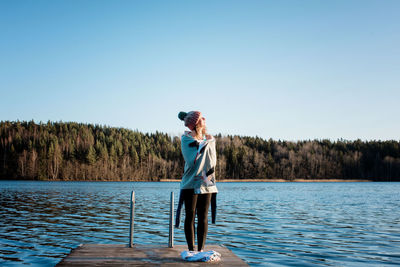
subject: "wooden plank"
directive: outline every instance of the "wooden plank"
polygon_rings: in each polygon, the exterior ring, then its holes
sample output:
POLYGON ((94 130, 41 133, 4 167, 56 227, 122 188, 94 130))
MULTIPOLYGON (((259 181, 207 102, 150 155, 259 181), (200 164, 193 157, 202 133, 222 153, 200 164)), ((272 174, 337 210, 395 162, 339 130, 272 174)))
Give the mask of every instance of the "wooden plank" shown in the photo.
POLYGON ((71 251, 69 255, 56 265, 60 267, 71 266, 157 266, 202 266, 210 264, 221 266, 248 266, 247 264, 226 247, 218 245, 206 245, 205 251, 214 250, 221 253, 221 261, 217 263, 189 262, 182 260, 180 253, 188 248, 186 245, 176 245, 172 248, 160 245, 146 245, 134 244, 132 249, 128 245, 116 244, 85 244, 79 246, 71 251))

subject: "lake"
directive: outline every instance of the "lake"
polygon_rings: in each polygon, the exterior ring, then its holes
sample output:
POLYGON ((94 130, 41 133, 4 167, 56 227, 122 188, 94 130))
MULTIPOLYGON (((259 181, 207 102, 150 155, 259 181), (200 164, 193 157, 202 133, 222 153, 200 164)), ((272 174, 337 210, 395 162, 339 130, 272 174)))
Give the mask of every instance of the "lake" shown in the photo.
MULTIPOLYGON (((400 183, 250 183, 219 183, 217 225, 210 224, 207 242, 224 244, 251 266, 383 266, 400 265, 400 183)), ((175 192, 175 202, 177 202, 179 191, 179 182, 58 182, 31 181, 0 181, 0 266, 11 266, 29 265, 36 266, 54 266, 74 248, 83 243, 129 243, 129 220, 130 194, 134 189, 136 197, 134 242, 143 244, 158 243, 167 245, 170 191, 175 192)), ((180 229, 175 229, 175 244, 185 244, 182 220, 180 229)))

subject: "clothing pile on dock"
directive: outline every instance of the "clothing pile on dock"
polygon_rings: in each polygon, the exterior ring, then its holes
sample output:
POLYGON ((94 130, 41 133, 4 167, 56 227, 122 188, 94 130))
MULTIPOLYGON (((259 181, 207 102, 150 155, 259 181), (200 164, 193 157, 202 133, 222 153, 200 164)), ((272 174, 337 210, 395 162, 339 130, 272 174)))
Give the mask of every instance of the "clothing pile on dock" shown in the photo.
POLYGON ((183 251, 181 254, 182 259, 186 261, 195 262, 217 262, 221 260, 221 254, 213 250, 209 251, 202 252, 190 251, 183 251))

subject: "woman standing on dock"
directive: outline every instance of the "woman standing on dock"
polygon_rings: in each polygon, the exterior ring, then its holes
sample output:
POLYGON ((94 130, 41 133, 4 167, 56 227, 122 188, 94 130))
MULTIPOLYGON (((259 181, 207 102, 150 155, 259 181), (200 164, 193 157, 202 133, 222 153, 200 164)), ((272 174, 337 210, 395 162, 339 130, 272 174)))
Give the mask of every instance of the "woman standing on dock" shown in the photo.
POLYGON ((208 228, 208 213, 210 202, 212 202, 213 216, 213 223, 215 223, 216 193, 218 192, 215 181, 216 152, 215 145, 215 138, 206 132, 206 124, 205 119, 199 111, 190 111, 189 113, 181 112, 177 115, 191 131, 187 131, 182 135, 181 142, 181 146, 182 152, 185 162, 184 172, 180 186, 181 190, 180 203, 184 202, 186 215, 184 226, 185 235, 189 251, 194 251, 195 241, 195 216, 198 215, 197 235, 198 251, 203 251, 205 244, 208 228))

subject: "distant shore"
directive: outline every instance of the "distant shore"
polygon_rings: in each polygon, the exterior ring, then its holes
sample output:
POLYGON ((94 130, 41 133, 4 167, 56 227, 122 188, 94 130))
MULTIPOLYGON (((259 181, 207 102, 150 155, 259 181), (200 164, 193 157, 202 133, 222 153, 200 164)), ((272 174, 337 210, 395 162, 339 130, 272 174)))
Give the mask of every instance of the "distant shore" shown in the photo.
MULTIPOLYGON (((128 129, 75 122, 58 122, 36 123, 32 121, 0 121, 0 175, 2 180, 11 177, 19 180, 106 181, 159 181, 180 180, 184 171, 184 159, 181 152, 181 142, 179 137, 160 132, 150 134, 128 129)), ((224 182, 336 182, 391 181, 400 181, 400 141, 390 140, 383 141, 379 140, 362 141, 358 139, 353 141, 340 139, 336 141, 325 139, 303 140, 293 141, 265 139, 259 137, 215 134, 217 144, 216 155, 218 159, 217 178, 224 182)))
MULTIPOLYGON (((357 179, 295 179, 291 180, 279 179, 223 179, 221 180, 217 180, 217 182, 373 182, 373 180, 357 179)), ((160 182, 180 182, 180 179, 160 179, 160 182)))
MULTIPOLYGON (((378 181, 363 179, 295 179, 291 180, 281 179, 222 179, 217 181, 218 183, 223 182, 275 182, 273 183, 280 182, 376 182, 378 181)), ((118 179, 112 180, 88 180, 84 179, 68 180, 54 179, 44 180, 22 179, 0 179, 0 181, 10 180, 19 181, 35 181, 62 182, 60 181, 67 182, 83 182, 81 181, 90 182, 180 182, 182 179, 171 179, 149 180, 116 180, 118 179)), ((378 182, 397 182, 393 181, 384 180, 378 182)))

